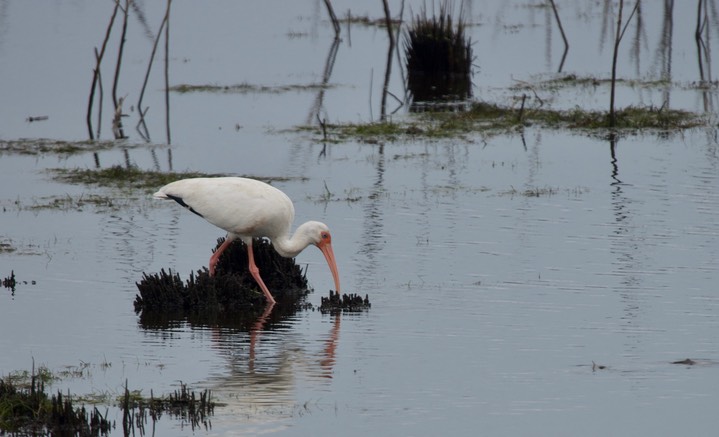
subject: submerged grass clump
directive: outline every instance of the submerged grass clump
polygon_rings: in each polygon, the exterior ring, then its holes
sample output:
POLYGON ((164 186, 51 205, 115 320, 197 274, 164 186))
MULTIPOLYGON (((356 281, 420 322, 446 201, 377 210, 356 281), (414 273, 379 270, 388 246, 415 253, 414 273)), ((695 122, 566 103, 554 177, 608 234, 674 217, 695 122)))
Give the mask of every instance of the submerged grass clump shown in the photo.
POLYGON ((302 85, 302 84, 279 85, 275 86, 255 85, 244 83, 233 85, 214 85, 206 84, 202 85, 182 84, 170 87, 170 90, 181 94, 194 92, 217 93, 236 93, 243 94, 254 93, 277 94, 289 92, 314 91, 324 89, 330 89, 334 86, 330 84, 314 83, 302 85))
POLYGON ((112 423, 95 408, 89 411, 83 406, 78 408, 74 406, 72 400, 60 392, 49 397, 45 391, 46 377, 41 372, 35 373, 34 368, 30 375, 28 384, 21 384, 19 379, 8 377, 0 380, 0 435, 6 432, 22 435, 58 435, 91 436, 107 435, 113 427, 112 423))
POLYGON ((133 166, 118 166, 101 169, 48 169, 54 179, 63 182, 75 184, 94 185, 113 188, 126 189, 140 189, 144 190, 155 189, 173 181, 184 178, 222 176, 218 174, 205 174, 197 172, 166 172, 142 170, 133 166))
POLYGON ((330 290, 328 297, 321 297, 321 304, 319 308, 320 312, 325 313, 358 312, 367 310, 372 306, 366 294, 364 298, 356 294, 343 294, 341 295, 330 290))
MULTIPOLYGON (((0 380, 0 435, 40 435, 90 437, 109 435, 116 426, 115 421, 109 420, 107 410, 103 416, 97 407, 74 407, 77 397, 68 393, 64 395, 60 392, 49 397, 45 385, 58 378, 43 366, 36 370, 19 372, 15 372, 0 380)), ((156 397, 151 390, 149 398, 142 396, 140 391, 129 391, 126 381, 124 394, 114 399, 102 396, 99 403, 116 406, 122 410, 124 435, 146 435, 144 427, 149 418, 154 422, 160 419, 163 413, 190 425, 193 431, 202 425, 207 430, 211 425, 209 418, 218 404, 211 399, 211 392, 207 390, 197 393, 189 389, 187 385, 180 382, 180 388, 169 395, 156 397)))
MULTIPOLYGON (((186 320, 191 324, 199 326, 224 326, 250 330, 267 308, 266 300, 249 271, 246 245, 241 240, 237 240, 224 251, 217 264, 215 276, 210 277, 207 268, 190 274, 189 279, 184 280, 175 272, 162 270, 155 274, 144 274, 142 279, 137 285, 139 292, 134 303, 136 313, 140 315, 140 325, 147 329, 164 328, 178 320, 186 320)), ((300 310, 314 310, 315 306, 305 301, 310 292, 306 275, 294 259, 281 257, 274 249, 268 240, 255 240, 253 248, 255 261, 265 283, 278 303, 272 308, 271 319, 278 320, 300 310)), ((349 311, 362 311, 370 308, 368 296, 362 298, 354 294, 340 296, 330 291, 330 299, 322 298, 322 304, 318 309, 322 312, 349 311)), ((216 249, 223 243, 225 239, 219 238, 216 249)))
MULTIPOLYGON (((239 319, 254 321, 266 306, 266 300, 248 269, 247 249, 242 241, 236 240, 221 256, 217 266, 215 276, 210 277, 207 268, 191 274, 188 280, 183 281, 177 273, 162 271, 158 274, 144 274, 142 279, 137 285, 139 292, 134 303, 136 312, 141 313, 141 317, 149 325, 157 321, 164 323, 168 314, 172 314, 174 318, 190 317, 197 320, 205 318, 211 319, 224 314, 230 314, 239 319)), ((293 259, 281 257, 267 240, 256 240, 253 247, 255 262, 261 272, 265 283, 277 301, 278 307, 296 308, 301 305, 309 292, 306 275, 293 259)), ((220 246, 225 238, 220 238, 216 247, 220 246)))
POLYGON ((442 0, 437 15, 428 16, 426 6, 422 6, 420 13, 415 16, 404 35, 408 86, 415 102, 420 101, 448 100, 463 99, 471 95, 471 71, 472 59, 471 40, 465 36, 465 26, 461 9, 457 20, 451 15, 452 1, 442 0))
MULTIPOLYGON (((69 141, 39 138, 41 139, 30 139, 0 140, 0 154, 4 153, 26 155, 42 155, 46 154, 69 155, 91 152, 97 152, 106 150, 110 150, 117 147, 118 142, 112 141, 69 141)), ((140 147, 127 144, 123 143, 123 147, 140 147)))
MULTIPOLYGON (((611 86, 611 78, 604 78, 593 76, 579 76, 575 74, 563 74, 561 75, 555 75, 548 79, 541 79, 532 83, 520 81, 515 85, 510 87, 511 90, 518 91, 541 89, 542 90, 555 91, 572 87, 575 88, 592 88, 602 86, 611 86)), ((661 88, 671 86, 672 82, 667 79, 641 80, 635 79, 624 79, 618 78, 615 83, 634 88, 661 88)))
MULTIPOLYGON (((90 185, 119 189, 142 190, 146 191, 157 189, 169 183, 180 179, 202 177, 214 177, 229 176, 225 174, 213 174, 197 172, 166 172, 150 170, 143 170, 134 166, 115 166, 98 169, 81 169, 75 168, 71 169, 59 168, 46 170, 57 181, 73 184, 90 185)), ((269 178, 258 178, 266 182, 282 180, 286 180, 290 178, 273 177, 269 178)))
POLYGON ((439 15, 428 16, 424 5, 419 15, 415 16, 405 35, 405 51, 408 71, 420 72, 427 75, 439 77, 454 74, 469 75, 471 68, 471 44, 469 39, 465 37, 465 25, 461 17, 455 22, 448 10, 448 2, 444 1, 440 6, 439 15))
MULTIPOLYGON (((362 124, 327 124, 325 127, 327 135, 339 142, 356 140, 367 143, 375 143, 412 140, 418 138, 455 138, 477 133, 488 135, 507 133, 526 126, 537 125, 548 128, 603 134, 609 132, 609 116, 606 112, 584 110, 578 107, 570 110, 559 110, 541 107, 530 108, 499 105, 492 103, 478 101, 469 105, 467 111, 449 112, 426 112, 415 116, 407 121, 398 122, 394 121, 362 124)), ((655 131, 666 132, 684 130, 708 125, 705 117, 691 112, 666 108, 630 106, 616 112, 617 123, 613 131, 628 132, 655 131)), ((318 134, 324 133, 318 128, 311 128, 318 134)))
POLYGON ((135 435, 136 429, 140 436, 146 434, 144 426, 148 421, 148 417, 152 419, 153 423, 161 418, 164 413, 168 414, 172 417, 182 420, 183 424, 189 423, 193 431, 201 426, 206 430, 212 427, 209 417, 213 415, 216 402, 211 400, 211 391, 207 389, 198 394, 188 389, 187 385, 180 381, 180 389, 167 396, 156 398, 151 390, 149 398, 143 397, 139 391, 130 391, 126 382, 124 395, 117 400, 123 412, 123 430, 126 435, 135 435))
POLYGON ((17 250, 10 240, 0 240, 0 253, 9 253, 14 252, 17 250))
MULTIPOLYGON (((529 123, 535 123, 544 127, 561 129, 600 130, 609 128, 609 114, 602 111, 588 111, 577 107, 568 111, 540 108, 525 109, 521 108, 506 108, 495 105, 483 103, 474 103, 467 116, 474 121, 487 123, 491 126, 508 128, 529 123)), ((678 130, 702 126, 705 122, 699 115, 686 111, 652 107, 639 107, 631 106, 616 112, 617 122, 616 129, 635 130, 678 130)))
POLYGON ((66 194, 59 196, 51 196, 33 199, 32 203, 25 204, 17 203, 16 207, 21 210, 37 211, 42 210, 77 211, 82 211, 86 207, 92 207, 112 210, 120 208, 112 197, 102 195, 85 193, 77 196, 73 196, 66 194))
POLYGON ((17 283, 14 273, 14 270, 11 270, 11 272, 10 276, 3 278, 2 282, 2 286, 7 289, 11 290, 14 293, 17 283))

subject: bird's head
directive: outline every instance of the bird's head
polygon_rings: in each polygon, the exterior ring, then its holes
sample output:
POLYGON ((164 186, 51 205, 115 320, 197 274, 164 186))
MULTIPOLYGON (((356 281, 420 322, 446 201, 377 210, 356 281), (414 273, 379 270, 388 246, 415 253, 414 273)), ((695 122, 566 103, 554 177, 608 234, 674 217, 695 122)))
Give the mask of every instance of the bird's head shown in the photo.
POLYGON ((313 244, 319 247, 323 244, 331 243, 331 234, 328 226, 322 222, 314 221, 309 221, 301 226, 303 232, 310 241, 312 245, 313 244))
POLYGON ((305 229, 301 229, 309 241, 320 249, 325 257, 334 279, 337 293, 340 293, 340 286, 339 275, 335 258, 333 251, 331 234, 328 226, 323 223, 314 221, 310 221, 301 226, 305 229))

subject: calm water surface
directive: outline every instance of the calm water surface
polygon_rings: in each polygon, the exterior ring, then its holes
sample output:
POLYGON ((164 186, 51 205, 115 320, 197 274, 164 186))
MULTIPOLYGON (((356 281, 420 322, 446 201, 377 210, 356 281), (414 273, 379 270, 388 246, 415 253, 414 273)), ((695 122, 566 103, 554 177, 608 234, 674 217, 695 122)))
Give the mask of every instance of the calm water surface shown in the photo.
MULTIPOLYGON (((79 394, 120 393, 124 386, 156 394, 175 391, 181 381, 196 389, 209 388, 225 406, 215 409, 211 429, 194 431, 169 417, 157 422, 156 435, 324 435, 340 431, 344 435, 710 435, 719 425, 715 412, 719 399, 719 155, 715 129, 699 129, 674 135, 645 134, 624 137, 614 144, 605 139, 532 127, 511 134, 439 140, 412 139, 378 144, 346 142, 324 148, 318 138, 285 130, 312 121, 317 113, 335 123, 377 120, 387 49, 385 28, 345 24, 326 90, 171 94, 172 147, 165 145, 163 81, 157 64, 148 89, 150 143, 144 143, 135 130, 136 109, 127 118, 129 141, 109 151, 71 155, 0 152, 0 241, 17 249, 0 253, 0 274, 22 280, 14 294, 4 288, 0 298, 0 368, 2 375, 42 364, 57 372, 82 369, 82 376, 66 375, 52 388, 79 394), (161 329, 143 324, 131 306, 142 274, 172 267, 184 277, 205 265, 220 231, 182 209, 137 195, 55 182, 46 169, 107 167, 129 163, 140 168, 308 178, 274 183, 294 198, 298 220, 319 219, 331 225, 344 291, 368 294, 374 306, 366 313, 336 317, 308 311, 246 331, 232 326, 197 326, 181 320, 161 329), (32 208, 65 198, 77 200, 95 194, 115 196, 114 206, 32 208), (670 364, 686 357, 698 361, 696 366, 670 364)), ((23 139, 86 140, 85 113, 95 47, 102 42, 112 2, 0 2, 0 120, 0 141, 23 139), (26 117, 48 115, 48 121, 28 123, 26 117)), ((322 2, 216 2, 211 7, 173 1, 170 84, 289 86, 322 83, 332 46, 332 30, 322 2)), ((518 80, 536 83, 557 73, 563 47, 550 8, 524 2, 469 2, 476 58, 474 97, 507 104, 524 91, 511 88, 518 80)), ((622 78, 667 81, 663 86, 622 85, 619 104, 663 105, 705 113, 714 111, 716 85, 698 89, 691 84, 700 80, 694 33, 696 3, 674 7, 668 27, 663 3, 642 3, 643 24, 622 53, 622 78), (671 28, 670 49, 660 45, 671 28)), ((563 72, 607 78, 611 44, 603 35, 604 2, 558 2, 571 43, 563 72)), ((121 88, 135 105, 164 3, 139 1, 131 16, 121 88)), ((602 85, 551 90, 537 85, 537 93, 554 107, 605 108, 608 93, 602 85)), ((320 252, 310 249, 297 258, 308 267, 314 305, 334 284, 320 252)), ((335 2, 336 13, 382 18, 381 4, 360 7, 348 2, 335 2)), ((113 40, 104 81, 108 94, 117 41, 113 40)), ((399 97, 404 93, 398 64, 389 86, 399 97)), ((718 23, 710 20, 710 42, 716 43, 718 23)), ((106 122, 100 137, 112 137, 106 122)), ((401 109, 394 117, 412 117, 401 109)))

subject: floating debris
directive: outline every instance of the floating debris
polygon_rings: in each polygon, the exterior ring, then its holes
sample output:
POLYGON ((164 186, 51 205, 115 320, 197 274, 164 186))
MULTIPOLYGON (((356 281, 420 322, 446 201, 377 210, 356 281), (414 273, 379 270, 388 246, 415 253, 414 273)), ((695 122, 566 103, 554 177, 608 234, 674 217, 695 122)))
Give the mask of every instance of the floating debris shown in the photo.
POLYGON ((597 364, 593 361, 592 362, 592 370, 593 372, 597 370, 602 370, 606 369, 606 367, 605 365, 597 364))
POLYGON ((370 309, 371 305, 367 294, 363 299, 360 295, 354 294, 343 294, 341 295, 330 290, 329 297, 322 297, 319 309, 322 313, 347 312, 359 312, 370 309))
POLYGON ((39 116, 30 116, 25 120, 29 123, 41 121, 45 121, 49 119, 49 116, 43 115, 39 116))

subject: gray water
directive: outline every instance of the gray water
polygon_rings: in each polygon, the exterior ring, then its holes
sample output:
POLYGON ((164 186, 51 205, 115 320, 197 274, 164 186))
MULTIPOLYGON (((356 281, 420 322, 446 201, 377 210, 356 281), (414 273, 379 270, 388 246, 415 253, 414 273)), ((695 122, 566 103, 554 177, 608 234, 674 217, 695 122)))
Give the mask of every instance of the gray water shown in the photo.
MULTIPOLYGON (((96 154, 21 153, 6 146, 21 137, 71 141, 88 139, 85 115, 94 59, 93 48, 100 46, 114 4, 110 1, 0 1, 0 241, 17 250, 0 252, 0 274, 20 280, 16 292, 0 292, 0 374, 43 365, 56 372, 81 369, 82 376, 68 374, 51 387, 81 395, 122 393, 126 379, 131 389, 167 394, 186 382, 194 389, 210 388, 224 406, 216 408, 211 430, 193 430, 166 416, 156 424, 156 435, 512 435, 710 435, 718 428, 719 382, 719 193, 719 156, 715 126, 668 134, 651 132, 621 137, 617 143, 579 132, 532 127, 501 135, 469 134, 459 138, 432 140, 411 138, 377 144, 348 141, 324 147, 318 135, 291 131, 294 126, 315 123, 316 115, 335 123, 377 121, 389 43, 383 27, 345 24, 333 63, 333 31, 322 1, 172 2, 169 84, 272 86, 271 91, 170 93, 171 146, 167 146, 161 50, 145 95, 150 142, 145 142, 135 130, 138 97, 154 37, 164 13, 165 2, 137 2, 130 15, 119 95, 127 96, 127 140, 96 154), (143 327, 132 305, 142 273, 172 268, 184 277, 206 265, 220 231, 181 208, 131 193, 55 182, 46 169, 102 168, 128 164, 150 169, 291 178, 275 184, 295 201, 297 220, 318 219, 330 225, 344 291, 369 295, 373 307, 365 313, 334 316, 308 311, 250 332, 222 326, 202 327, 179 321, 164 329, 143 327), (112 206, 76 205, 93 194, 116 196, 112 206), (71 199, 73 207, 38 208, 59 199, 71 199), (329 67, 328 89, 297 87, 323 83, 329 67), (670 364, 687 357, 698 362, 693 366, 670 364), (33 116, 49 116, 46 121, 26 122, 33 116)), ((564 48, 551 9, 541 3, 477 1, 466 4, 475 56, 474 99, 509 104, 528 90, 512 88, 527 81, 548 106, 605 110, 609 101, 607 84, 551 89, 538 84, 556 75, 564 48)), ((660 2, 642 2, 641 29, 630 23, 620 57, 618 105, 668 106, 712 115, 717 98, 715 59, 702 60, 707 87, 696 87, 701 78, 695 38, 696 2, 677 3, 668 13, 660 2), (661 85, 643 86, 630 80, 661 81, 661 85)), ((608 78, 615 6, 608 12, 604 2, 557 2, 571 46, 562 73, 608 78)), ((308 271, 314 305, 334 284, 320 251, 309 249, 296 258, 308 271)), ((120 27, 114 27, 103 72, 106 115, 100 138, 110 140, 110 91, 120 27)), ((336 14, 383 18, 382 3, 335 2, 336 14)), ((404 96, 400 65, 394 62, 389 91, 404 96)), ((710 13, 708 43, 716 45, 718 24, 710 13)), ((403 106, 391 118, 398 120, 414 118, 403 106)), ((390 2, 393 15, 399 14, 400 3, 390 2)))

